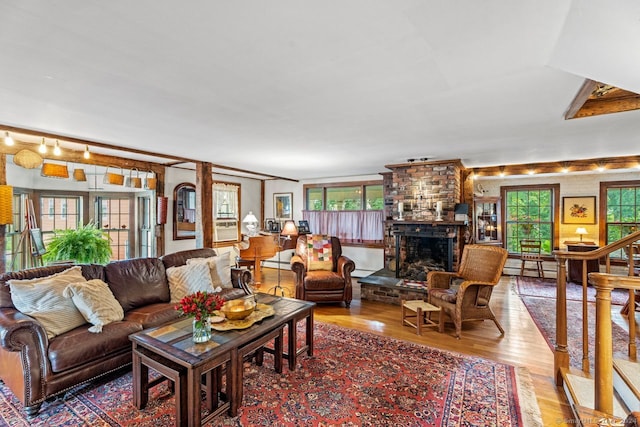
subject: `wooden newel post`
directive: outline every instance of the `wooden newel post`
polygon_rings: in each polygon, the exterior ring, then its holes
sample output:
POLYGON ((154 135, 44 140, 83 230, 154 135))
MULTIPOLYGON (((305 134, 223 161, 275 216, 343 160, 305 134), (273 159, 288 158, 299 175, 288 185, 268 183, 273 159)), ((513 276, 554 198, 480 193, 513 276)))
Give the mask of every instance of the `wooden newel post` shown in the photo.
POLYGON ((595 365, 594 381, 595 379, 595 409, 608 414, 613 414, 613 375, 612 371, 613 361, 612 336, 611 297, 612 286, 603 281, 602 282, 595 280, 596 296, 595 365))

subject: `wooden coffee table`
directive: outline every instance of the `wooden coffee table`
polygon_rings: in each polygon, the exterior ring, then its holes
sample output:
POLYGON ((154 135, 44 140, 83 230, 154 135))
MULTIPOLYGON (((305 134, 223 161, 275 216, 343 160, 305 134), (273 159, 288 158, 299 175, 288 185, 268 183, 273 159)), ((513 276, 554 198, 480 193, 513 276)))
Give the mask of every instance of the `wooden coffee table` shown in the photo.
POLYGON ((242 359, 251 352, 262 349, 272 339, 275 343, 274 348, 267 350, 274 354, 275 370, 281 373, 283 356, 288 359, 290 369, 295 369, 297 357, 306 351, 308 355, 313 355, 313 310, 316 303, 264 294, 256 294, 257 302, 273 306, 275 314, 245 329, 224 331, 212 331, 211 341, 196 345, 192 340, 192 318, 182 319, 163 326, 148 329, 131 335, 133 360, 133 391, 134 405, 141 410, 147 405, 148 389, 166 378, 170 379, 175 392, 177 425, 199 426, 226 411, 232 416, 236 416, 242 399, 242 359), (301 348, 297 348, 296 324, 302 320, 306 320, 306 342, 301 348), (149 367, 157 371, 164 377, 149 382, 148 371, 149 367), (287 325, 289 334, 287 353, 283 351, 283 330, 287 325), (202 417, 201 390, 206 392, 206 416, 202 417), (226 376, 224 390, 222 386, 222 373, 226 376))

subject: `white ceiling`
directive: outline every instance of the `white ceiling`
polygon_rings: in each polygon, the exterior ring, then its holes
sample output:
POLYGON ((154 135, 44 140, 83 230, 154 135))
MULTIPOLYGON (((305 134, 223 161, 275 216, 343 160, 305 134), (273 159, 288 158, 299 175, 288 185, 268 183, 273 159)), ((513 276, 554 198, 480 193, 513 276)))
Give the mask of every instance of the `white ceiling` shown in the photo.
POLYGON ((316 0, 235 0, 136 0, 84 0, 48 1, 0 0, 0 124, 27 128, 195 159, 296 179, 373 174, 386 170, 383 165, 403 162, 410 158, 460 159, 469 167, 640 154, 639 111, 565 121, 562 116, 586 77, 640 93, 640 2, 633 0, 316 0))

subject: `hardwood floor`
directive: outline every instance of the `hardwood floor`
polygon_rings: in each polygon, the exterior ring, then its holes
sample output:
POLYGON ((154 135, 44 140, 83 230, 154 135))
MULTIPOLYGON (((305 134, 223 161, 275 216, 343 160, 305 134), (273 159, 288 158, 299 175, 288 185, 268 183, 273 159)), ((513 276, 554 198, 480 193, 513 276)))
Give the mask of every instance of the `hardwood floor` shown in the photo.
MULTIPOLYGON (((454 336, 453 324, 447 324, 444 335, 428 328, 420 337, 413 328, 401 325, 399 306, 360 300, 359 283, 354 279, 354 298, 349 309, 342 304, 319 304, 315 311, 315 320, 414 342, 446 350, 485 358, 527 368, 530 372, 544 426, 569 425, 574 424, 571 410, 563 395, 556 389, 553 378, 553 354, 543 337, 533 322, 526 308, 513 289, 511 276, 504 276, 496 287, 491 300, 493 310, 505 330, 505 336, 501 337, 499 331, 491 321, 464 323, 462 337, 459 341, 454 336)), ((262 283, 258 290, 265 293, 277 283, 277 269, 263 268, 262 283)), ((293 289, 293 276, 289 270, 281 270, 281 285, 288 291, 286 296, 295 296, 293 289)))

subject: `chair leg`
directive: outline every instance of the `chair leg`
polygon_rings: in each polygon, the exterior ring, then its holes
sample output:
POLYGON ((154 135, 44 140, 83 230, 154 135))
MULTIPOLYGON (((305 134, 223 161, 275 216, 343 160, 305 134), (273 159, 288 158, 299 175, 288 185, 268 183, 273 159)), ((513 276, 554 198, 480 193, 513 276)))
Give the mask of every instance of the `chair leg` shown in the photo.
POLYGON ((521 260, 520 276, 521 277, 523 277, 525 264, 525 263, 524 259, 522 262, 521 260))
POLYGON ((495 317, 492 319, 496 326, 504 337, 505 333, 505 332, 503 328, 496 318, 495 317))

